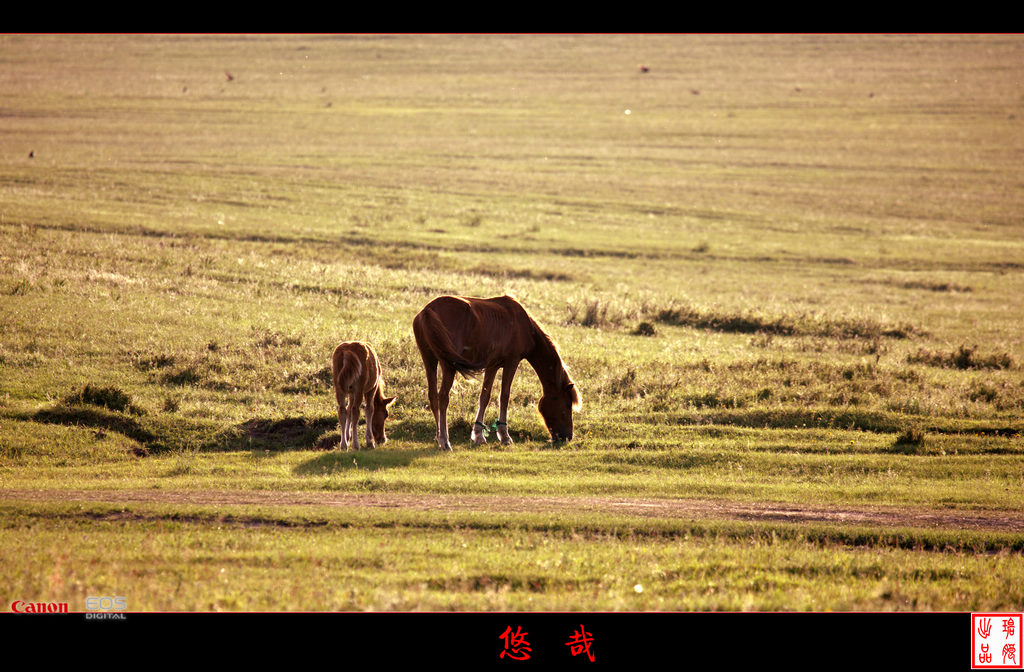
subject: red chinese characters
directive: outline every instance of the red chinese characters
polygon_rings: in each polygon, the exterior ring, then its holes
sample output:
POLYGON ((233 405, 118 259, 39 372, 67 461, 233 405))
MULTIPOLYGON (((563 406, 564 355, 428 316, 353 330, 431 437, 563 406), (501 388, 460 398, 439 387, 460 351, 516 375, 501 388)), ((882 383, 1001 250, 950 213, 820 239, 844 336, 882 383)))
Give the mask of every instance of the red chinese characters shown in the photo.
POLYGON ((499 658, 508 657, 515 660, 526 660, 530 658, 530 653, 532 649, 526 639, 527 632, 523 632, 520 626, 517 626, 516 632, 512 632, 511 626, 508 626, 500 638, 504 640, 504 648, 500 653, 499 658))
POLYGON ((984 614, 972 614, 972 669, 1024 669, 1024 662, 1021 657, 1024 642, 1022 630, 1022 613, 986 613, 984 614))
POLYGON ((590 662, 594 662, 595 658, 594 654, 591 650, 591 645, 593 642, 593 634, 586 631, 581 623, 579 630, 575 630, 571 639, 564 644, 570 647, 570 651, 574 657, 583 653, 586 654, 590 662))
MULTIPOLYGON (((503 646, 497 658, 521 661, 530 660, 533 654, 533 649, 527 637, 530 633, 523 630, 521 626, 516 626, 515 631, 510 624, 498 637, 503 641, 503 646)), ((595 638, 592 632, 586 630, 582 623, 579 628, 574 630, 569 640, 562 643, 568 648, 572 657, 585 655, 590 662, 595 662, 596 658, 594 647, 595 638)))

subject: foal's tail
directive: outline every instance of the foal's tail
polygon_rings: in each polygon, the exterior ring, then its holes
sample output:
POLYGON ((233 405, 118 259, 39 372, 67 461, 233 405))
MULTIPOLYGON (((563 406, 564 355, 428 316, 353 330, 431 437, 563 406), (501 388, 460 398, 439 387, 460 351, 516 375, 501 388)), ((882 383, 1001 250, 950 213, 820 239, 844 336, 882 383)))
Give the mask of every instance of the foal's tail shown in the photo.
POLYGON ((420 312, 414 320, 413 325, 414 334, 418 347, 422 354, 430 353, 437 359, 442 361, 453 367, 459 373, 467 377, 478 376, 483 370, 484 366, 472 362, 461 356, 457 351, 444 324, 433 311, 427 309, 420 312))
POLYGON ((358 357, 347 350, 332 359, 332 377, 336 393, 340 398, 343 392, 351 392, 358 381, 362 378, 363 366, 358 357))

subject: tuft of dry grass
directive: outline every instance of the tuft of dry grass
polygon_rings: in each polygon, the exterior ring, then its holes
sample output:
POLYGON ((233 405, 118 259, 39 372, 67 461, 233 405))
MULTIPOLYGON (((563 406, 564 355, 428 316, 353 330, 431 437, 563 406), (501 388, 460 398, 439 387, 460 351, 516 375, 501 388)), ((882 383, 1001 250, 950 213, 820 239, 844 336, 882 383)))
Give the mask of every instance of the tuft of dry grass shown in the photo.
POLYGON ((732 313, 701 309, 686 305, 676 305, 655 311, 654 319, 662 323, 728 333, 755 334, 786 336, 802 335, 838 339, 854 339, 875 340, 882 338, 906 339, 926 334, 925 329, 907 323, 891 324, 867 318, 852 318, 817 315, 813 314, 768 316, 750 313, 732 313))
POLYGON ((65 404, 82 404, 102 407, 110 410, 138 414, 142 412, 134 402, 131 396, 120 388, 115 386, 102 386, 87 384, 80 391, 74 392, 65 398, 65 404))
POLYGON ((907 355, 906 362, 913 364, 924 364, 930 366, 944 368, 952 368, 964 370, 973 369, 1012 369, 1016 364, 1013 357, 1007 352, 981 354, 977 353, 977 346, 969 346, 961 344, 956 350, 939 350, 922 347, 907 355))

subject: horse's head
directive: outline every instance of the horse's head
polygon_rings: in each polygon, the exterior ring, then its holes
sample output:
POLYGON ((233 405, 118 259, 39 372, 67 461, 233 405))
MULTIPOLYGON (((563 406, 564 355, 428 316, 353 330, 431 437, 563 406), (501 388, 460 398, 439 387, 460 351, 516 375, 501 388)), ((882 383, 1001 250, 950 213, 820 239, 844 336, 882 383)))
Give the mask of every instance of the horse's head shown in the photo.
POLYGON ((570 441, 573 437, 573 423, 572 412, 582 407, 581 397, 572 379, 566 374, 563 381, 556 388, 546 391, 539 401, 538 409, 553 441, 557 442, 570 441))
POLYGON ((385 422, 389 415, 389 408, 396 400, 395 396, 384 398, 378 391, 378 396, 374 405, 373 417, 369 420, 372 424, 372 433, 374 438, 374 442, 379 446, 387 442, 387 437, 385 431, 385 422))

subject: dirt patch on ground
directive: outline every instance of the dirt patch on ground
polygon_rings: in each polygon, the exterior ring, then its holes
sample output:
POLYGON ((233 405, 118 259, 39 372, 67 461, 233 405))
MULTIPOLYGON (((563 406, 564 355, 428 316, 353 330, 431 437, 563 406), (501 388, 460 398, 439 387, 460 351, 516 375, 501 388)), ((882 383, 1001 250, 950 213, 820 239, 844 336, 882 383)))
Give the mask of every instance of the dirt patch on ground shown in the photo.
POLYGON ((0 490, 0 501, 139 503, 159 503, 201 505, 313 506, 339 508, 398 508, 411 510, 510 513, 604 513, 644 517, 691 520, 708 519, 790 522, 820 522, 891 527, 911 527, 955 530, 968 529, 1024 533, 1024 516, 1015 511, 962 511, 915 508, 849 507, 803 507, 789 504, 769 503, 764 504, 688 499, 667 499, 577 496, 571 497, 534 496, 369 494, 257 491, 164 491, 142 490, 113 491, 93 490, 0 490))

